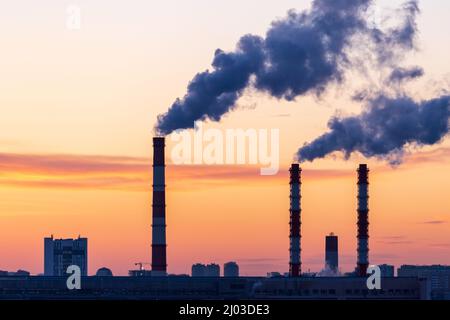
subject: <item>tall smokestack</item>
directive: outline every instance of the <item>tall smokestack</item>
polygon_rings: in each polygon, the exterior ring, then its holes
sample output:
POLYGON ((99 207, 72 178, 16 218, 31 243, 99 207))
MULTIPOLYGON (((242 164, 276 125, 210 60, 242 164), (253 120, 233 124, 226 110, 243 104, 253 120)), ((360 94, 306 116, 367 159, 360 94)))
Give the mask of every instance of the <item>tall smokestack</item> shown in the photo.
POLYGON ((366 164, 360 164, 360 165, 357 171, 358 173, 358 210, 357 208, 358 215, 358 220, 357 224, 358 228, 357 237, 357 267, 356 271, 358 276, 366 276, 369 262, 368 259, 368 251, 369 253, 368 240, 369 240, 368 229, 369 222, 368 221, 368 197, 368 186, 369 184, 368 179, 368 175, 369 171, 366 164))
POLYGON ((300 189, 301 183, 300 179, 301 169, 298 164, 292 164, 290 171, 290 264, 289 275, 292 277, 296 277, 300 276, 301 272, 301 260, 300 256, 301 250, 301 238, 300 229, 301 221, 300 216, 301 212, 300 199, 301 201, 300 189))
POLYGON ((167 276, 166 249, 166 228, 165 213, 166 209, 165 198, 165 137, 153 137, 153 183, 152 226, 152 276, 167 276))

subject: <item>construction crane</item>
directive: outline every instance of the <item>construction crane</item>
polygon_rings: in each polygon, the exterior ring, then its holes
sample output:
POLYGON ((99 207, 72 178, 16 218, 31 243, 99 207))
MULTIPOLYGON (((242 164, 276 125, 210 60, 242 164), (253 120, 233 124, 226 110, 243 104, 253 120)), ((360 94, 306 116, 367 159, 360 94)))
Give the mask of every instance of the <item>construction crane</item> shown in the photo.
POLYGON ((150 265, 150 263, 142 262, 138 262, 133 265, 138 266, 139 266, 139 270, 142 271, 144 270, 144 267, 142 266, 146 265, 150 265))

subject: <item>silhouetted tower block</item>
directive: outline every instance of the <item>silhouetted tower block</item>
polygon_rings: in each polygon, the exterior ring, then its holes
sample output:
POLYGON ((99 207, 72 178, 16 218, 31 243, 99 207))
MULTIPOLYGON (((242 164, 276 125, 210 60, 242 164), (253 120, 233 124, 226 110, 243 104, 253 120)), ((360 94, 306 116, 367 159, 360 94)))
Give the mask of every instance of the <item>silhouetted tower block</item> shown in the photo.
POLYGON ((325 243, 325 267, 327 267, 332 271, 337 274, 339 268, 338 261, 338 237, 332 233, 330 235, 326 236, 325 243))

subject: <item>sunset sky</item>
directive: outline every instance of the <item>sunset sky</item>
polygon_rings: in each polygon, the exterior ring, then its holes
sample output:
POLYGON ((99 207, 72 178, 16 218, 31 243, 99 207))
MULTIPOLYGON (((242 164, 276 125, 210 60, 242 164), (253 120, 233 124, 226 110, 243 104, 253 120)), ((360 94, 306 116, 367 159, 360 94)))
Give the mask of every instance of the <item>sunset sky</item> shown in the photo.
MULTIPOLYGON (((57 238, 84 236, 89 238, 89 274, 101 267, 110 267, 115 275, 126 275, 136 262, 150 262, 151 244, 151 172, 152 138, 157 115, 165 112, 177 97, 182 97, 192 76, 209 68, 216 49, 233 50, 238 39, 246 33, 263 35, 273 20, 283 17, 289 9, 308 9, 310 0, 256 1, 221 1, 193 0, 187 1, 18 0, 0 5, 0 36, 2 40, 0 74, 0 270, 26 269, 36 275, 43 272, 43 238, 52 234, 57 238), (80 5, 82 22, 80 30, 67 30, 66 9, 69 4, 80 5)), ((304 96, 291 102, 281 101, 250 89, 239 101, 236 109, 219 123, 208 123, 204 126, 224 130, 228 128, 280 129, 280 167, 278 176, 260 176, 258 167, 248 165, 210 166, 177 166, 169 163, 172 145, 168 137, 167 163, 167 214, 168 272, 188 274, 193 263, 238 261, 243 275, 262 275, 270 271, 288 272, 289 224, 289 189, 288 168, 298 147, 326 132, 328 119, 335 114, 357 114, 362 106, 351 100, 348 93, 367 85, 367 80, 356 74, 345 86, 333 86, 321 97, 304 96)), ((392 168, 386 161, 353 155, 348 160, 338 153, 321 160, 303 164, 302 207, 302 270, 321 271, 324 263, 324 237, 332 231, 339 236, 340 268, 351 272, 356 264, 356 168, 360 162, 368 163, 370 168, 370 262, 376 264, 450 264, 450 139, 431 147, 410 147, 403 164, 392 168)), ((420 1, 418 51, 405 57, 406 63, 424 67, 425 76, 408 85, 407 90, 416 99, 428 99, 441 90, 450 88, 450 44, 448 40, 450 4, 447 0, 420 1)), ((382 0, 376 2, 375 17, 403 2, 382 0)))

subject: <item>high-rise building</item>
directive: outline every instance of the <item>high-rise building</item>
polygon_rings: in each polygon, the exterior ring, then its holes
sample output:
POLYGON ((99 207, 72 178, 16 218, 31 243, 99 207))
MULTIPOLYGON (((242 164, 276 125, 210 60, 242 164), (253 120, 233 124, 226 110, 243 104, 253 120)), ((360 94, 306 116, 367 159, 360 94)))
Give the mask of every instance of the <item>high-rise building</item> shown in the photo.
POLYGON ((228 262, 224 264, 224 277, 239 277, 239 267, 237 263, 235 262, 228 262))
POLYGON ((193 265, 192 266, 191 273, 192 277, 204 277, 206 273, 206 266, 203 264, 198 263, 193 265))
POLYGON ((213 264, 208 264, 206 267, 206 271, 205 276, 208 277, 220 277, 220 266, 217 264, 211 263, 213 264))
POLYGON ((53 236, 44 238, 44 276, 66 276, 67 268, 72 265, 76 265, 80 267, 82 277, 83 276, 87 276, 88 272, 88 267, 87 238, 78 237, 77 239, 54 239, 53 236))
POLYGON ((338 261, 338 237, 332 233, 330 235, 326 236, 325 243, 325 268, 337 274, 339 266, 338 261))

